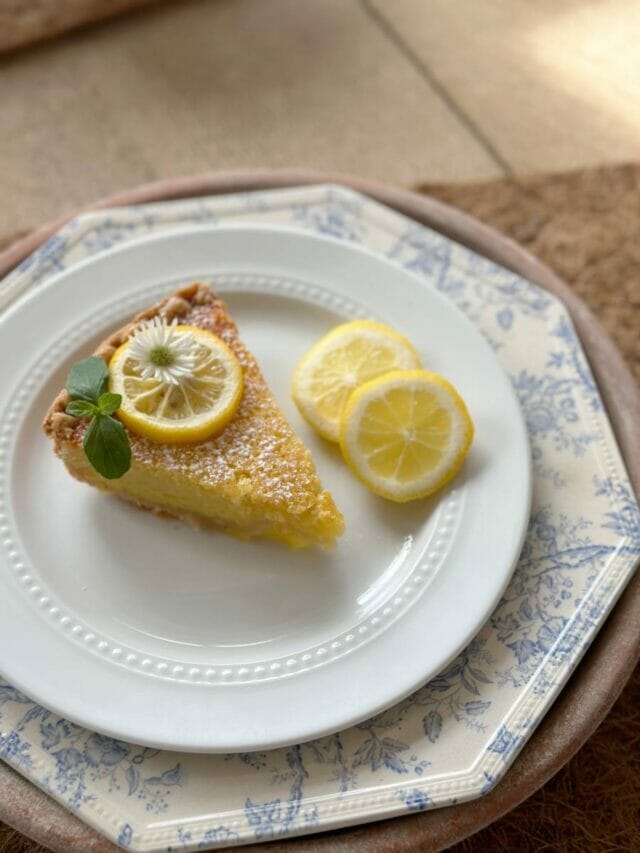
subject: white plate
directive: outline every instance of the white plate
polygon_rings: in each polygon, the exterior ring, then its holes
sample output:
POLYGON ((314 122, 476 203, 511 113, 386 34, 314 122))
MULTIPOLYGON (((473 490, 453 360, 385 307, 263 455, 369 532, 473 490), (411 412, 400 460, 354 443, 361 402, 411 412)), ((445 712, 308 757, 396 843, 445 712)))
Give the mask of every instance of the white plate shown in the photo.
POLYGON ((137 743, 193 751, 245 751, 307 740, 351 725, 398 701, 440 670, 469 641, 492 610, 508 580, 521 546, 529 512, 530 468, 527 438, 518 403, 488 344, 460 312, 420 280, 370 252, 326 238, 274 227, 204 227, 156 235, 99 255, 50 280, 7 312, 0 325, 0 502, 0 673, 30 697, 83 726, 137 743), (312 451, 322 478, 346 516, 347 532, 334 552, 294 551, 269 543, 245 543, 136 511, 70 479, 40 430, 41 418, 71 365, 132 313, 178 285, 197 278, 210 280, 225 296, 242 337, 255 354, 284 411, 312 451), (294 410, 288 391, 292 369, 305 350, 335 323, 358 316, 377 316, 405 333, 416 345, 426 366, 446 375, 465 397, 476 426, 475 444, 460 476, 438 497, 402 507, 368 494, 348 472, 335 449, 313 435, 294 410))

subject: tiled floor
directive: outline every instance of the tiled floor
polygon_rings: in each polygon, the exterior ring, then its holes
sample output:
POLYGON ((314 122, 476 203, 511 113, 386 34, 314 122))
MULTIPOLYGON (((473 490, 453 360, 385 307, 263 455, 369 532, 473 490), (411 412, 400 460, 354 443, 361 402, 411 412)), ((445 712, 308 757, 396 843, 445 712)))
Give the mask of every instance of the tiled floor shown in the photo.
POLYGON ((308 166, 356 173, 407 186, 427 181, 461 181, 640 158, 640 3, 636 0, 285 0, 184 0, 157 6, 0 59, 0 244, 54 215, 126 186, 170 175, 245 166, 308 166))
POLYGON ((392 38, 399 39, 413 59, 448 97, 503 168, 514 173, 563 169, 640 159, 640 2, 636 0, 365 0, 367 7, 392 38))

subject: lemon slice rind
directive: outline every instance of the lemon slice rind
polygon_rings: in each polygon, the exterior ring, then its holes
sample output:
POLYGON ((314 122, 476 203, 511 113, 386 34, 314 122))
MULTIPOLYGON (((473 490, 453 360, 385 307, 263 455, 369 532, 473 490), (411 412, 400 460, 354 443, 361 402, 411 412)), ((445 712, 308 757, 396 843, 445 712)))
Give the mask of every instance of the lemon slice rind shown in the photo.
POLYGON ((351 394, 342 416, 340 427, 340 446, 346 462, 357 478, 375 494, 399 503, 426 497, 439 490, 457 474, 473 440, 474 427, 464 402, 454 387, 440 375, 423 370, 391 372, 362 385, 351 394), (386 453, 390 467, 401 471, 404 476, 400 477, 392 471, 380 472, 380 461, 386 453), (426 468, 421 454, 426 454, 430 462, 437 460, 436 464, 426 468), (421 400, 416 404, 410 404, 412 399, 421 400), (396 392, 395 405, 391 402, 396 392), (412 464, 416 467, 412 477, 412 464))
POLYGON ((420 358, 411 343, 402 335, 393 329, 375 321, 362 320, 343 324, 333 329, 312 347, 300 362, 295 372, 292 384, 292 396, 302 416, 322 437, 335 442, 339 441, 340 418, 348 399, 354 388, 382 374, 396 369, 409 370, 421 367, 420 358), (349 362, 352 357, 357 363, 349 362))
POLYGON ((175 327, 175 335, 189 333, 196 340, 198 357, 192 375, 178 385, 171 386, 153 379, 144 380, 137 375, 128 359, 128 340, 116 350, 109 363, 109 390, 122 396, 122 404, 116 415, 132 431, 160 443, 193 443, 202 441, 222 431, 237 412, 243 393, 243 373, 239 362, 232 350, 217 336, 200 328, 184 325, 175 327))

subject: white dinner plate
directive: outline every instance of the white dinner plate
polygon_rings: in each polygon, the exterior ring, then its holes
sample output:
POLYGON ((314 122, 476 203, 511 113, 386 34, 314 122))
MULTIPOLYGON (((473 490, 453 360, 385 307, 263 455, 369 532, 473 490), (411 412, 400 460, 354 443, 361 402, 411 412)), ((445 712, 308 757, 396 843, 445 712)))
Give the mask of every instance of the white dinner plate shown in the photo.
POLYGON ((530 509, 530 466, 527 436, 516 398, 492 351, 475 327, 446 299, 411 274, 369 251, 326 238, 278 228, 205 226, 161 234, 107 251, 55 276, 8 311, 0 323, 0 672, 13 684, 46 707, 90 729, 141 744, 190 751, 248 751, 298 742, 348 727, 399 701, 435 674, 474 636, 497 602, 519 554, 530 509), (43 415, 73 362, 89 354, 99 340, 136 312, 183 283, 205 279, 224 295, 241 336, 254 353, 285 414, 311 450, 324 483, 345 515, 346 531, 333 552, 294 550, 269 542, 245 542, 148 514, 72 480, 40 429, 43 415), (427 367, 448 377, 464 396, 477 429, 470 455, 451 486, 430 499, 398 506, 369 494, 348 471, 335 447, 317 437, 299 416, 288 395, 292 371, 304 352, 336 323, 365 315, 381 319, 410 337, 427 367))

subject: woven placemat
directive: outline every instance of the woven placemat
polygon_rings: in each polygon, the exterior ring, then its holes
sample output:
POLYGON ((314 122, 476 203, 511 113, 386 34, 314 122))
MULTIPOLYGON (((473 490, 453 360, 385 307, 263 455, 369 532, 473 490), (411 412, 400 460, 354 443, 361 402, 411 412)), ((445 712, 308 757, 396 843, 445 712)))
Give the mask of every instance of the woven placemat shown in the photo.
MULTIPOLYGON (((640 167, 626 166, 520 180, 501 181, 474 185, 442 185, 421 187, 421 191, 461 208, 508 234, 533 252, 564 278, 596 313, 622 351, 640 381, 640 336, 637 331, 640 319, 640 167)), ((584 747, 555 777, 521 806, 471 838, 451 849, 459 853, 494 850, 564 851, 574 853, 640 849, 640 829, 637 818, 640 801, 640 726, 637 709, 640 705, 640 672, 636 673, 604 723, 584 747)), ((8 829, 0 828, 0 853, 34 853, 45 850, 8 829)))

